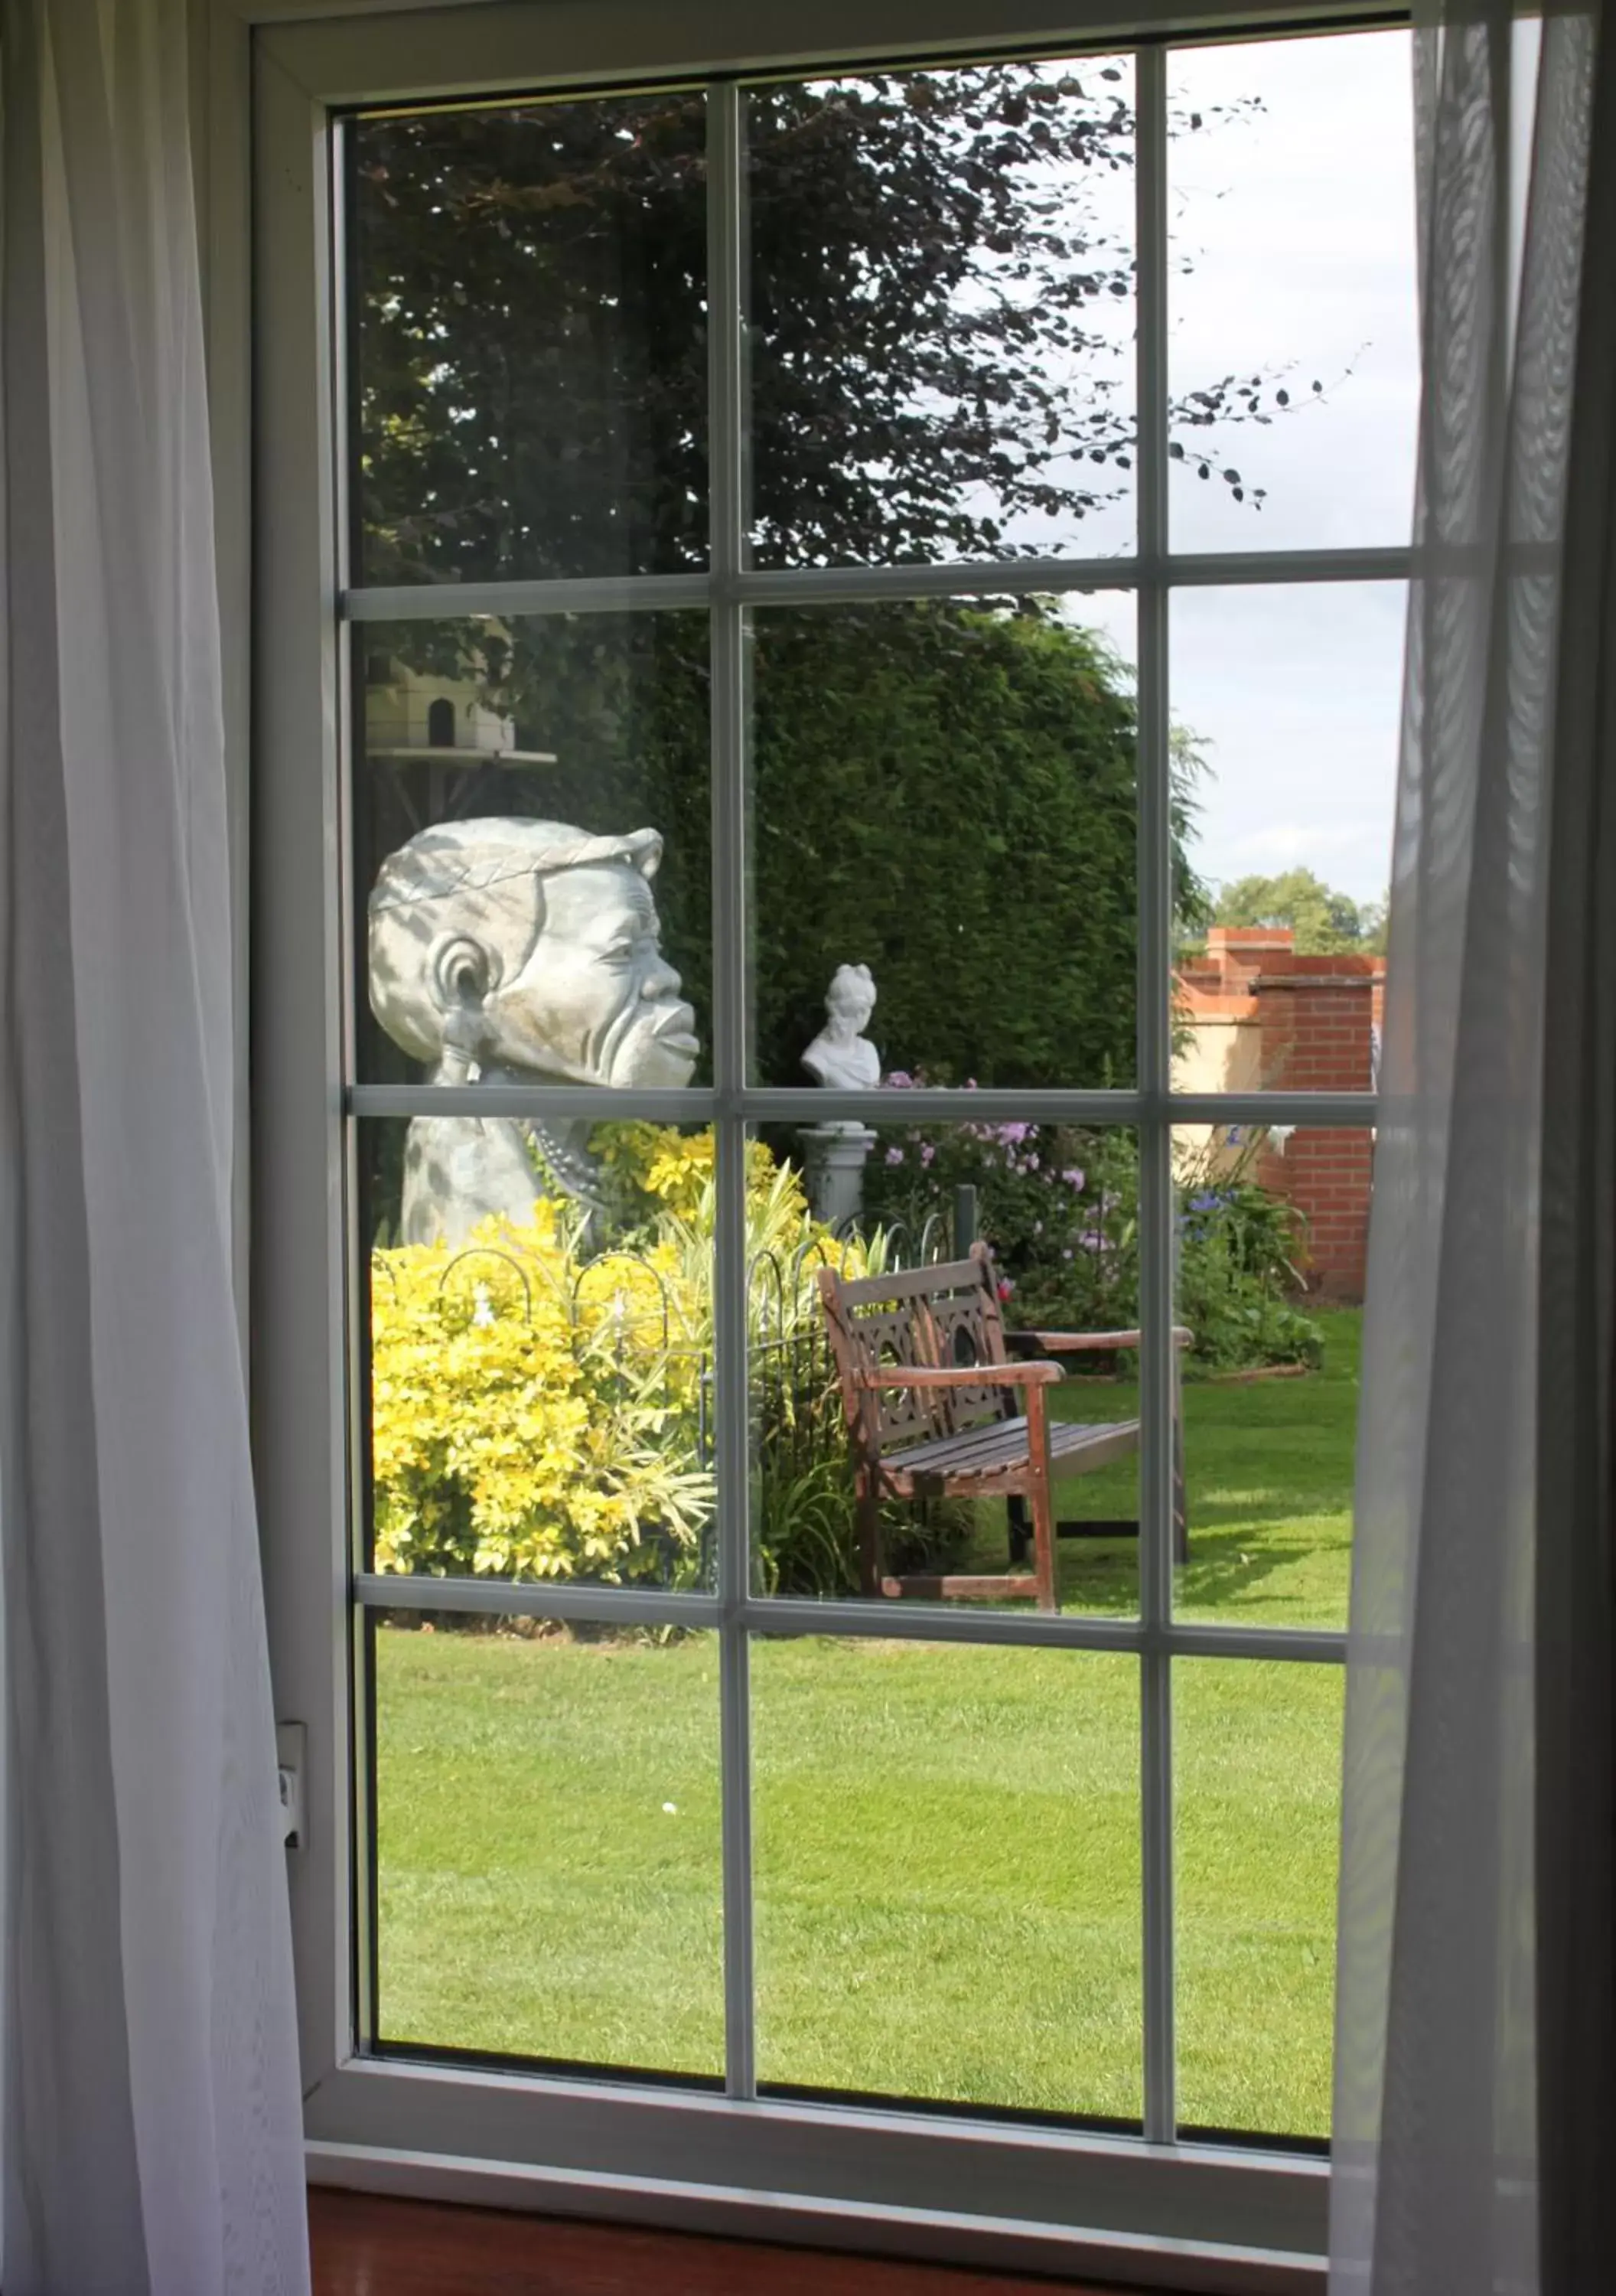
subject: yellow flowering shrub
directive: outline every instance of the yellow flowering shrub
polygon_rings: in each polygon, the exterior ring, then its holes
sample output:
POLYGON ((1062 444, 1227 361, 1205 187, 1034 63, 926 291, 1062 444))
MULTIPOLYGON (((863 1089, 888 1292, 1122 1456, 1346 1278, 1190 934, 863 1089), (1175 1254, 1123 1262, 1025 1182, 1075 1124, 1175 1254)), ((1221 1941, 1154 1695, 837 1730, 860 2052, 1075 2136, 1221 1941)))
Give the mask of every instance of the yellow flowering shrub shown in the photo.
MULTIPOLYGON (((630 1213, 636 1210, 668 1214, 685 1223, 698 1223, 703 1198, 714 1178, 714 1135, 709 1130, 686 1132, 639 1120, 599 1126, 591 1143, 620 1201, 630 1213)), ((791 1209, 804 1221, 808 1218, 807 1206, 795 1167, 778 1167, 766 1144, 755 1140, 748 1144, 748 1193, 754 1200, 766 1194, 780 1171, 788 1174, 791 1209)))
MULTIPOLYGON (((714 1507, 713 1476, 702 1437, 703 1381, 711 1369, 714 1199, 712 1137, 629 1123, 601 1128, 595 1146, 649 1215, 619 1246, 591 1256, 580 1251, 578 1223, 553 1202, 538 1202, 531 1224, 487 1220, 466 1246, 396 1246, 376 1250, 371 1260, 371 1423, 375 1567, 380 1570, 622 1580, 649 1575, 695 1578, 714 1507)), ((829 1254, 858 1274, 869 1260, 861 1246, 842 1247, 810 1217, 796 1173, 757 1144, 752 1151, 747 1189, 748 1267, 766 1258, 780 1278, 752 1288, 754 1329, 771 1341, 818 1314, 813 1270, 829 1254)))

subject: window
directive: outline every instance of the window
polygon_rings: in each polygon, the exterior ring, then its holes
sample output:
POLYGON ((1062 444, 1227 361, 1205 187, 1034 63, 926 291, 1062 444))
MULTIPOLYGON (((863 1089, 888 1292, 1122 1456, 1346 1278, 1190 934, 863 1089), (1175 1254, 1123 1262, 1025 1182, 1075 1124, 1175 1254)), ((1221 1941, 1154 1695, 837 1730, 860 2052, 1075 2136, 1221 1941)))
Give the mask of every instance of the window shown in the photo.
POLYGON ((1328 2117, 1334 1819, 1355 1384, 1416 389, 1408 34, 1397 27, 1140 45, 951 16, 920 62, 866 22, 807 56, 732 55, 699 10, 650 34, 608 6, 585 29, 530 7, 279 30, 260 44, 266 502, 258 1375, 279 1703, 310 1726, 309 1837, 295 1884, 315 2142, 446 2152, 679 2211, 722 2185, 799 2232, 823 2209, 896 2210, 910 2243, 962 2253, 961 2194, 990 2252, 1070 2266, 1154 2239, 1318 2255, 1328 2117), (1022 1500, 925 1480, 859 1547, 816 1269, 855 1282, 952 1264, 976 1233, 996 1250, 991 1320, 1126 1336, 1057 1362, 1055 1598, 894 1599, 882 1580, 1004 1579, 1032 1562, 1022 1500))

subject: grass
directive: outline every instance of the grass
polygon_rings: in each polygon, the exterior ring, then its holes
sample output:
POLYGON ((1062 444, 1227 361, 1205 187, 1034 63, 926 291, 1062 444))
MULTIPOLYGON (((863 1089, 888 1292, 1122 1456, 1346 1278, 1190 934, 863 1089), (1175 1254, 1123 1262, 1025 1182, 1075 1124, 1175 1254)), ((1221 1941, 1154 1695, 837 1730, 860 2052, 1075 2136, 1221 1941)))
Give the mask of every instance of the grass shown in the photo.
MULTIPOLYGON (((756 1642, 753 1657, 755 1944, 760 2076, 767 2082, 1126 2120, 1139 2113, 1139 1669, 1130 1657, 823 1638, 756 1642)), ((712 1639, 596 1642, 377 1629, 380 1980, 383 2034, 401 2041, 715 2076, 723 2068, 716 1652, 712 1639)), ((1175 1667, 1177 2008, 1181 2113, 1194 2126, 1317 2136, 1328 2125, 1341 1677, 1334 1667, 1186 1660, 1175 1667)), ((1193 1617, 1337 1624, 1344 1617, 1358 1317, 1328 1316, 1326 1368, 1316 1377, 1247 1387, 1188 1383, 1184 1402, 1192 1562, 1179 1575, 1180 1605, 1193 1617)), ((1131 1610, 1137 1564, 1130 1544, 1065 1542, 1060 1557, 1065 1608, 1131 1610)), ((1131 1513, 1132 1476, 1125 1467, 1062 1487, 1062 1513, 1131 1513)), ((1073 1416, 1130 1416, 1126 1388, 1062 1394, 1073 1416)), ((1002 1542, 1002 1521, 983 1520, 978 1546, 1002 1542)))

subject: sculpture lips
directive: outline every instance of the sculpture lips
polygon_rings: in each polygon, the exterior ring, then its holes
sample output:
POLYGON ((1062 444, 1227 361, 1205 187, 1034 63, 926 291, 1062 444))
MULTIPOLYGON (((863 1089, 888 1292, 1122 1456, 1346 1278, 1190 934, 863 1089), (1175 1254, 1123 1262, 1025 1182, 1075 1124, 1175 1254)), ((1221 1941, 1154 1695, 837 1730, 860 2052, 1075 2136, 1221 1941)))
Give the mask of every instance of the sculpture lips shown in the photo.
POLYGON ((693 1053, 699 1052, 699 1040, 694 1031, 695 1015, 693 1008, 681 1001, 669 1006, 665 1016, 654 1024, 653 1033, 658 1040, 674 1049, 693 1053))

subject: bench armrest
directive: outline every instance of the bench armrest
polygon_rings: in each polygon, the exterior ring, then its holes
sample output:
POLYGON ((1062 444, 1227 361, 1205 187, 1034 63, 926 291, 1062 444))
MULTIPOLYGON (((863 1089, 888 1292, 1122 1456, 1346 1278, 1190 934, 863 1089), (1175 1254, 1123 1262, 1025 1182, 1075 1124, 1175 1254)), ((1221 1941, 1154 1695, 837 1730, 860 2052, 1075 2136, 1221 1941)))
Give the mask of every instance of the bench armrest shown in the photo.
MULTIPOLYGON (((1139 1348, 1142 1333, 1137 1329, 1113 1332, 1017 1332, 1006 1333, 1007 1341, 1032 1342, 1050 1353, 1098 1352, 1139 1348)), ((1181 1350, 1192 1343, 1194 1335, 1188 1329, 1175 1326, 1172 1334, 1175 1346, 1181 1350)))
POLYGON ((918 1389, 954 1389, 985 1385, 1040 1386, 1059 1382, 1065 1376, 1057 1365, 1030 1361, 1026 1363, 969 1365, 943 1367, 892 1365, 875 1372, 856 1371, 853 1375, 854 1386, 868 1392, 887 1387, 918 1389))

